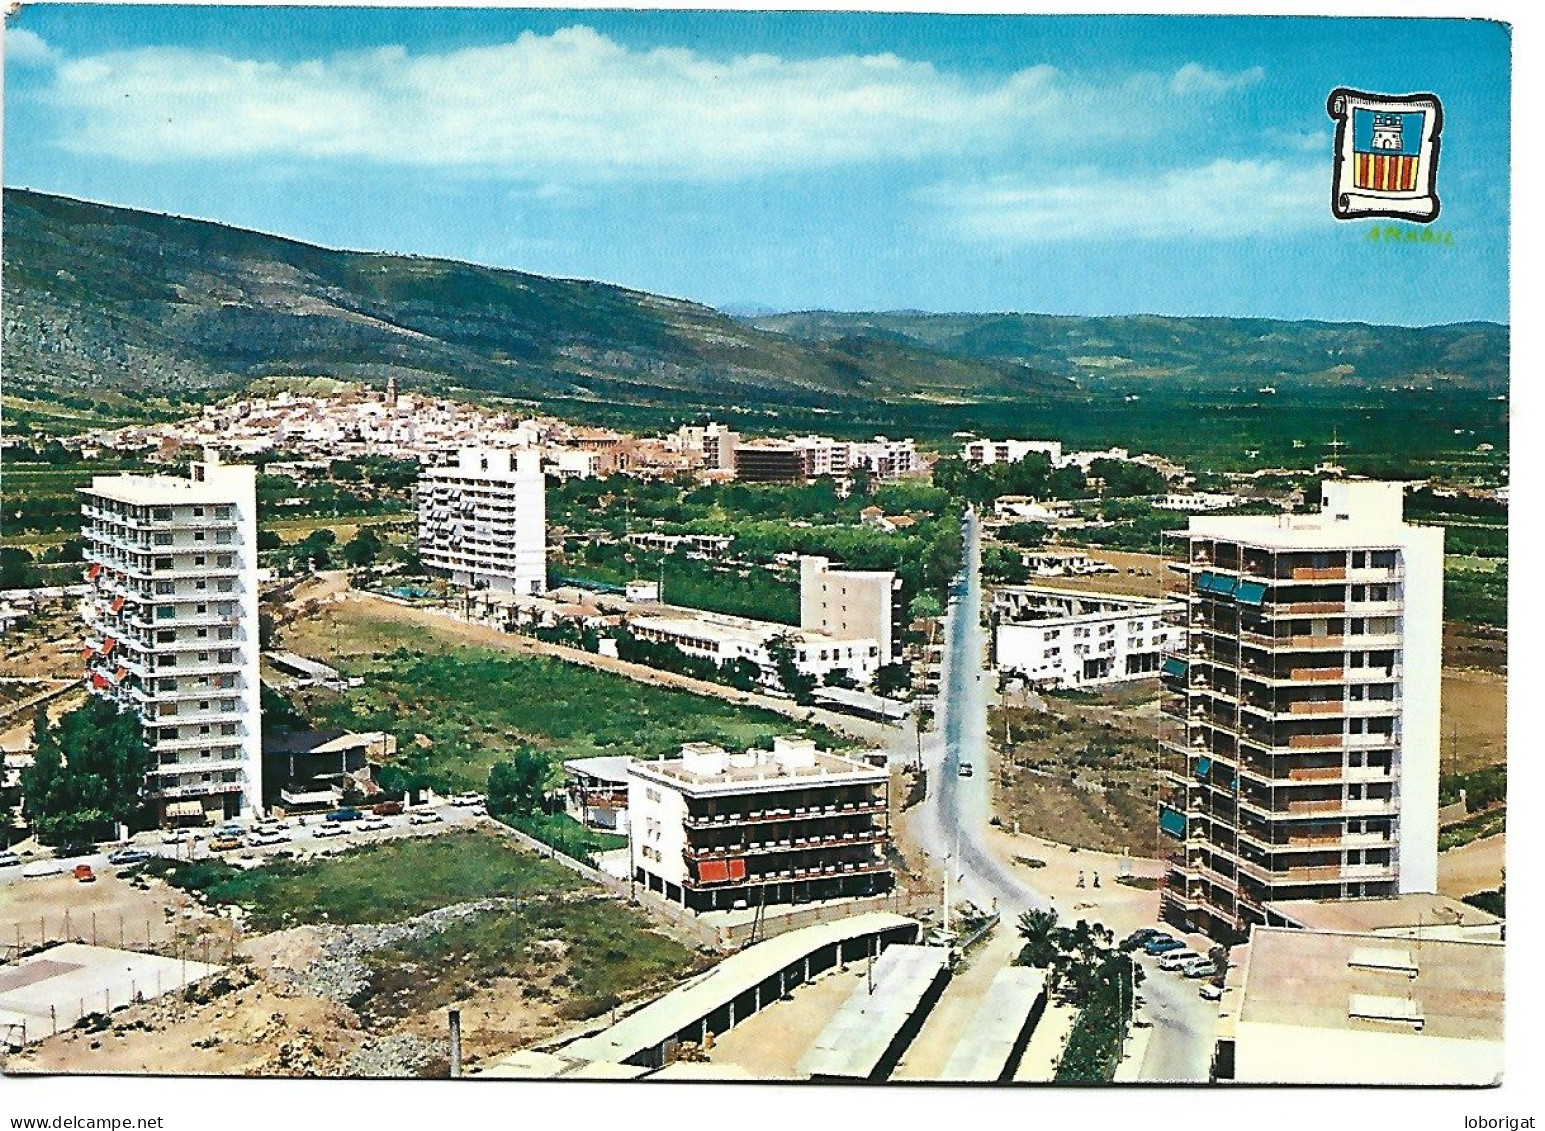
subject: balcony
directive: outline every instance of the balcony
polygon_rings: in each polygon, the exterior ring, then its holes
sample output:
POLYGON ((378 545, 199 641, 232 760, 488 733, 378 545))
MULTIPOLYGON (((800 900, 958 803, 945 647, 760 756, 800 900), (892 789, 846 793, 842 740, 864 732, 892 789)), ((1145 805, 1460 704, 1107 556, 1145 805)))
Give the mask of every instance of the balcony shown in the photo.
POLYGON ((729 878, 701 881, 690 875, 685 876, 684 886, 690 889, 706 889, 726 887, 753 886, 842 878, 860 875, 871 875, 889 872, 890 866, 882 860, 788 869, 758 873, 750 873, 742 878, 729 878))
POLYGON ((863 832, 834 833, 821 836, 784 838, 776 841, 749 841, 735 846, 696 846, 689 844, 684 850, 684 855, 688 860, 717 859, 731 856, 760 855, 814 851, 825 851, 835 848, 881 843, 889 840, 889 834, 879 828, 863 832))
POLYGON ((1348 577, 1348 569, 1344 566, 1332 567, 1292 567, 1286 580, 1297 582, 1332 581, 1345 581, 1348 577))
POLYGON ((731 827, 746 824, 813 820, 884 813, 887 805, 881 800, 875 799, 867 802, 851 802, 806 806, 773 808, 743 813, 689 814, 684 817, 685 827, 697 829, 731 827))

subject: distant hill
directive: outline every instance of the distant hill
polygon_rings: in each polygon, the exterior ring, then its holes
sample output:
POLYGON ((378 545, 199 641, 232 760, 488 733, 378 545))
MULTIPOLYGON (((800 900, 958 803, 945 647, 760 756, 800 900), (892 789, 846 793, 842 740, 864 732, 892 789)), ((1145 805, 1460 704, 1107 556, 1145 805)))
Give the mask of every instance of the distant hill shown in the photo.
POLYGON ((558 279, 434 258, 332 250, 243 229, 15 189, 4 190, 4 340, 6 375, 12 393, 170 397, 237 389, 264 377, 326 377, 381 385, 394 374, 403 386, 438 392, 466 389, 513 396, 817 405, 844 398, 903 399, 916 395, 1015 397, 1056 390, 1068 383, 1011 360, 946 356, 919 340, 835 334, 814 340, 764 331, 702 305, 594 282, 558 279))
POLYGON ((815 342, 879 336, 899 346, 912 345, 983 361, 1020 363, 1049 374, 1076 379, 1086 387, 1104 382, 1168 377, 1210 382, 1296 382, 1429 386, 1441 382, 1500 392, 1508 388, 1509 328, 1489 322, 1413 328, 1349 323, 1296 322, 1259 319, 1149 316, 1089 317, 1030 314, 935 314, 915 312, 857 313, 815 311, 748 318, 750 325, 815 342))

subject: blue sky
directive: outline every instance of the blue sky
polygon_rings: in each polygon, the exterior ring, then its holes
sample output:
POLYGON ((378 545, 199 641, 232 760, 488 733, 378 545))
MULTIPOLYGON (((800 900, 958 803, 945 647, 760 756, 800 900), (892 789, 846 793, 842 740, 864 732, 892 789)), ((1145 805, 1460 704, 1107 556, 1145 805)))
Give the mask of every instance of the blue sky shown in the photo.
POLYGON ((1480 21, 920 16, 857 14, 132 7, 29 4, 7 27, 4 183, 234 223, 333 246, 409 251, 610 282, 737 307, 1211 314, 1421 324, 1507 318, 1508 35, 1480 21), (1389 93, 1437 92, 1446 112, 1438 186, 1451 243, 1390 247, 1365 240, 1368 225, 1330 217, 1331 88, 1342 85, 1389 93))

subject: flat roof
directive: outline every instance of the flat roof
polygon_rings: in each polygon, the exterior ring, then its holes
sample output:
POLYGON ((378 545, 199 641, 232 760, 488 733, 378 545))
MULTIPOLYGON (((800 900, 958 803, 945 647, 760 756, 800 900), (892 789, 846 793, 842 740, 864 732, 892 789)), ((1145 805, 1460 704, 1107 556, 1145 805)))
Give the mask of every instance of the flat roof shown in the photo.
POLYGON ((829 702, 894 718, 905 718, 911 711, 911 704, 861 690, 829 686, 814 688, 812 695, 816 700, 829 702))
POLYGON ((1504 920, 1490 913, 1446 896, 1430 893, 1409 893, 1392 896, 1332 901, 1302 900, 1273 901, 1265 905, 1266 911, 1304 929, 1343 932, 1361 932, 1396 935, 1410 931, 1437 932, 1456 928, 1461 930, 1500 927, 1504 920))
POLYGON ((700 774, 687 769, 684 758, 668 759, 646 762, 634 762, 633 775, 660 780, 674 787, 699 790, 730 786, 761 786, 784 788, 805 784, 879 782, 889 780, 889 770, 825 751, 815 751, 813 765, 788 765, 772 758, 758 759, 755 764, 747 766, 728 765, 721 771, 700 774))
POLYGON ((564 770, 572 774, 594 777, 611 783, 625 784, 631 776, 630 771, 637 760, 631 756, 604 756, 566 760, 562 764, 564 770))
POLYGON ((982 1004, 967 1026, 964 1035, 953 1051, 939 1078, 948 1081, 992 1082, 1000 1079, 1035 1007, 1046 992, 1047 971, 1038 967, 1007 966, 995 976, 982 1004))
POLYGON ((839 638, 819 630, 806 629, 780 622, 769 622, 709 612, 699 612, 675 606, 666 606, 671 612, 631 617, 631 624, 664 632, 702 635, 725 640, 735 640, 760 645, 778 635, 787 635, 807 643, 855 646, 878 643, 868 639, 859 640, 839 638))
POLYGON ((944 947, 898 944, 887 948, 875 962, 872 977, 858 986, 825 1027, 798 1064, 801 1075, 862 1080, 870 1078, 899 1033, 947 967, 949 950, 944 947))
POLYGON ((724 959, 719 965, 632 1013, 601 1033, 578 1039, 561 1050, 563 1057, 619 1064, 661 1044, 784 969, 827 946, 907 926, 918 927, 917 921, 891 912, 869 912, 860 915, 790 931, 758 943, 724 959))
POLYGON ((1248 964, 1243 975, 1238 1022, 1352 1032, 1407 1033, 1415 1036, 1498 1042, 1503 1041, 1504 945, 1496 940, 1408 939, 1381 935, 1256 926, 1251 932, 1248 964))

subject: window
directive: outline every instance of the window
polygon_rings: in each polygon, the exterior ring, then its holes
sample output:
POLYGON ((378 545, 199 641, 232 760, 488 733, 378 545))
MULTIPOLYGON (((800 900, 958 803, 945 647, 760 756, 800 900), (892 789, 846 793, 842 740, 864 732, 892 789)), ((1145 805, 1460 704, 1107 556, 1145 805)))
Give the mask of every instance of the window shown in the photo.
POLYGON ((162 643, 170 643, 175 642, 177 635, 176 631, 172 629, 157 630, 156 637, 157 642, 162 643))
POLYGON ((173 536, 171 532, 161 532, 159 531, 154 534, 154 544, 158 546, 170 546, 173 542, 173 536))
POLYGON ((155 584, 155 593, 159 595, 170 595, 174 593, 175 589, 175 583, 169 580, 158 580, 155 584))
POLYGON ((222 505, 214 508, 215 517, 221 519, 230 519, 232 516, 232 507, 228 505, 222 505))
POLYGON ((193 535, 193 542, 202 542, 206 540, 206 535, 204 531, 195 531, 193 535))
POLYGON ((159 556, 154 559, 154 568, 158 570, 173 568, 173 558, 169 556, 159 556))
POLYGON ((204 507, 194 507, 191 514, 195 517, 204 517, 204 507))

